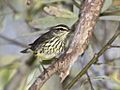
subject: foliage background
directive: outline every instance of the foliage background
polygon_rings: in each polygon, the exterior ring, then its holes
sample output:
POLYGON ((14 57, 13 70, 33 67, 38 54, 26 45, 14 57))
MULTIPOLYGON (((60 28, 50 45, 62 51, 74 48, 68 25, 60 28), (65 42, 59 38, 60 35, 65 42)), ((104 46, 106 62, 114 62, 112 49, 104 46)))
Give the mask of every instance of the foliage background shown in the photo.
MULTIPOLYGON (((74 24, 78 17, 80 11, 78 7, 76 7, 75 2, 72 0, 29 0, 31 1, 30 5, 27 5, 25 0, 0 0, 0 90, 2 90, 14 74, 19 66, 25 56, 19 52, 24 49, 27 45, 28 44, 32 42, 43 33, 47 32, 47 27, 49 27, 62 23, 67 25, 70 27, 74 24)), ((94 55, 96 53, 103 47, 112 36, 117 29, 119 24, 120 18, 120 0, 105 0, 104 6, 101 12, 101 14, 95 28, 93 36, 88 47, 88 48, 83 56, 79 58, 79 59, 72 67, 71 72, 69 76, 64 82, 65 83, 61 84, 58 76, 57 75, 53 75, 47 82, 43 87, 42 90, 57 90, 62 90, 62 87, 68 82, 74 78, 77 73, 81 70, 94 55)), ((90 68, 88 72, 93 86, 95 90, 120 90, 120 65, 119 67, 120 61, 120 48, 112 48, 108 50, 99 58, 99 60, 98 65, 94 65, 90 68)), ((36 68, 34 69, 23 78, 23 81, 18 90, 27 90, 27 89, 32 83, 40 72, 39 68, 37 68, 38 64, 38 62, 35 66, 36 68)), ((87 90, 85 89, 91 90, 89 80, 88 82, 88 78, 85 74, 84 77, 71 89, 74 90, 87 90)), ((113 44, 114 45, 120 45, 120 37, 118 37, 113 44)), ((82 4, 77 0, 76 1, 77 3, 82 4)))

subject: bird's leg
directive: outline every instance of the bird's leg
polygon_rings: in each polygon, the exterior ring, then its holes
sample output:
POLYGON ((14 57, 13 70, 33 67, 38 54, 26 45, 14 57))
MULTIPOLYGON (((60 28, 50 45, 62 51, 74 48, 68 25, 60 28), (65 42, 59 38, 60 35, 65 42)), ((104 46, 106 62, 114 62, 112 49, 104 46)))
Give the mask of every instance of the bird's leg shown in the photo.
POLYGON ((44 72, 44 73, 47 72, 47 71, 42 62, 40 61, 39 60, 40 65, 41 65, 44 72))

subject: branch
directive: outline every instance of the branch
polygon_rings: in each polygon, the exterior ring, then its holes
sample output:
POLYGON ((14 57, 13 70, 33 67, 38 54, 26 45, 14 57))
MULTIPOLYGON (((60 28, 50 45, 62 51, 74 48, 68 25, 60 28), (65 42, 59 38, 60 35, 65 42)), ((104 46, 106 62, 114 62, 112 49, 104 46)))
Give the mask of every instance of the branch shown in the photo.
POLYGON ((0 33, 0 38, 1 38, 11 43, 12 44, 22 47, 23 47, 27 48, 28 46, 22 43, 8 37, 4 36, 1 34, 0 33))
POLYGON ((120 48, 120 46, 114 45, 109 46, 112 48, 120 48))
MULTIPOLYGON (((118 36, 119 34, 120 36, 120 30, 118 29, 114 35, 102 49, 96 54, 94 56, 92 59, 91 61, 90 59, 90 61, 82 70, 68 85, 66 85, 65 89, 70 89, 81 77, 85 74, 92 64, 95 64, 98 60, 99 57, 107 50, 111 47, 111 45, 113 42, 118 36)), ((119 27, 120 29, 120 24, 119 27)))
POLYGON ((35 81, 29 89, 30 90, 39 90, 42 86, 50 77, 51 76, 56 72, 60 70, 63 70, 68 67, 71 67, 71 63, 72 64, 76 61, 80 54, 81 55, 83 53, 86 48, 88 44, 89 39, 92 35, 92 32, 95 25, 101 9, 103 4, 104 0, 86 0, 83 5, 80 19, 78 21, 78 25, 77 23, 75 34, 73 38, 71 45, 70 43, 70 48, 68 50, 65 55, 58 60, 47 68, 46 72, 43 72, 35 81))
POLYGON ((18 12, 11 4, 9 0, 4 0, 7 6, 12 10, 14 14, 18 13, 18 12))
POLYGON ((95 90, 92 84, 91 79, 87 71, 86 74, 86 75, 88 79, 89 85, 90 83, 91 90, 95 90))

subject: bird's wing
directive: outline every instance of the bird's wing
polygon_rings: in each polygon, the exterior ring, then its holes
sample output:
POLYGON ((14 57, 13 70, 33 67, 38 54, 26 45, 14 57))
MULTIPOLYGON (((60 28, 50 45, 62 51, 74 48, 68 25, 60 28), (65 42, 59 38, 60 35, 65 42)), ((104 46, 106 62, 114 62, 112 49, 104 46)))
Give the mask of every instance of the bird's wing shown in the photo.
POLYGON ((47 40, 53 37, 52 31, 49 31, 43 34, 32 43, 28 45, 32 46, 31 47, 30 49, 34 50, 42 43, 46 40, 47 40))

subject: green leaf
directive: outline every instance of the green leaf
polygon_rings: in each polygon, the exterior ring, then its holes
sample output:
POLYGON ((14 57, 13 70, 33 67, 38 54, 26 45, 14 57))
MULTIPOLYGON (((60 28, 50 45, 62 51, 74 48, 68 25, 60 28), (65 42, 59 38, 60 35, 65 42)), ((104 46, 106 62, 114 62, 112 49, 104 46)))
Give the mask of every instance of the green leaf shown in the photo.
POLYGON ((69 26, 73 25, 77 19, 77 17, 71 18, 55 17, 53 16, 48 16, 43 18, 37 19, 35 19, 31 22, 30 23, 31 26, 35 28, 44 28, 53 26, 59 24, 65 24, 69 26))
POLYGON ((103 5, 103 9, 102 7, 101 13, 105 12, 112 4, 112 0, 105 0, 104 4, 103 5))
POLYGON ((103 20, 109 20, 116 21, 120 21, 120 16, 103 16, 98 19, 103 20))
MULTIPOLYGON (((4 16, 0 16, 0 22, 1 20, 0 25, 0 32, 4 31, 3 30, 4 20, 4 16)), ((1 13, 0 12, 0 14, 1 14, 1 13)))
POLYGON ((8 55, 4 55, 6 56, 0 56, 0 70, 3 69, 10 68, 8 69, 13 69, 18 67, 19 65, 19 60, 17 60, 18 56, 12 55, 14 56, 8 55))
POLYGON ((71 0, 42 0, 42 2, 46 4, 47 3, 60 2, 60 1, 71 2, 71 0))
POLYGON ((50 15, 52 16, 66 18, 72 18, 77 17, 76 14, 75 14, 69 10, 61 7, 49 6, 45 7, 44 6, 44 11, 50 15))
POLYGON ((12 70, 5 68, 7 69, 4 69, 0 70, 0 90, 3 90, 4 87, 8 82, 11 78, 15 72, 17 70, 12 70))
POLYGON ((2 29, 4 24, 4 19, 7 14, 6 14, 4 10, 5 8, 5 4, 4 0, 0 0, 0 32, 4 30, 2 29))

